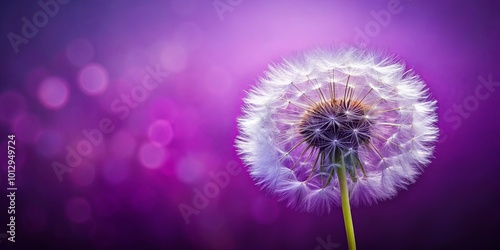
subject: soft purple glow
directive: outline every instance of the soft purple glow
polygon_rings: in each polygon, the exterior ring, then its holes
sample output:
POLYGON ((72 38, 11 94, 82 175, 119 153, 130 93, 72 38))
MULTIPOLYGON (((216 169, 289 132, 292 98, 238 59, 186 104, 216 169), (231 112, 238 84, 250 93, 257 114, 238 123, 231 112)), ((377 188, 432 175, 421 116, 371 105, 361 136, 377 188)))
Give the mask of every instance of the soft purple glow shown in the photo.
POLYGON ((70 177, 71 180, 74 185, 82 187, 86 187, 91 185, 93 183, 96 176, 96 167, 91 164, 87 163, 83 163, 82 165, 75 169, 70 177))
POLYGON ((104 164, 101 169, 102 175, 105 181, 111 184, 118 184, 124 181, 125 181, 129 174, 129 164, 123 161, 112 161, 104 164))
POLYGON ((38 153, 47 157, 51 157, 56 155, 61 150, 63 142, 63 139, 62 134, 55 130, 45 130, 39 134, 37 139, 36 142, 37 151, 38 153))
POLYGON ((113 134, 112 138, 110 140, 110 147, 109 149, 113 156, 117 157, 118 158, 127 158, 133 155, 135 151, 136 147, 136 139, 129 133, 125 130, 121 130, 113 134))
POLYGON ((193 22, 187 22, 180 24, 176 29, 174 37, 176 42, 180 44, 182 44, 188 49, 195 49, 199 47, 201 45, 203 37, 203 33, 201 29, 198 25, 193 22))
POLYGON ((108 191, 102 191, 104 192, 100 192, 94 196, 92 204, 93 212, 94 210, 95 214, 101 217, 109 217, 116 213, 120 208, 120 198, 113 194, 112 192, 108 191))
POLYGON ((38 89, 38 97, 40 101, 46 108, 53 109, 59 109, 65 105, 69 97, 69 91, 67 85, 63 79, 56 77, 49 77, 43 81, 40 85, 38 89))
POLYGON ((88 40, 82 39, 76 39, 70 44, 68 46, 66 50, 66 55, 69 61, 75 66, 80 67, 90 62, 93 58, 95 53, 93 45, 88 40))
POLYGON ((79 197, 74 197, 69 200, 66 204, 66 215, 69 220, 75 223, 82 223, 88 221, 91 217, 91 209, 90 205, 86 199, 79 197))
POLYGON ((177 13, 181 15, 186 15, 190 14, 193 10, 196 4, 197 6, 197 1, 195 0, 171 0, 170 3, 171 8, 177 13))
POLYGON ((158 201, 158 196, 157 192, 153 189, 147 186, 143 186, 138 188, 134 191, 134 192, 131 197, 131 201, 133 208, 137 210, 138 211, 146 213, 152 211, 152 210, 157 203, 158 201))
POLYGON ((3 92, 0 96, 0 120, 4 122, 9 122, 15 117, 24 112, 26 108, 26 102, 25 98, 18 93, 13 91, 3 92))
POLYGON ((212 65, 208 67, 208 68, 205 74, 202 78, 202 82, 206 89, 206 92, 212 95, 219 96, 223 98, 235 92, 234 87, 235 85, 230 74, 228 70, 218 65, 212 65))
POLYGON ((170 99, 166 98, 162 98, 160 99, 152 100, 151 107, 149 110, 151 118, 151 119, 155 120, 158 119, 162 119, 167 120, 172 122, 175 121, 175 120, 178 115, 178 104, 174 101, 170 99))
POLYGON ((184 47, 181 45, 174 43, 170 43, 165 45, 161 53, 160 58, 162 64, 165 68, 167 70, 171 72, 177 72, 182 70, 185 68, 187 59, 187 55, 184 47))
POLYGON ((275 222, 279 217, 280 212, 278 207, 276 203, 268 198, 269 197, 261 197, 263 196, 254 198, 254 200, 252 204, 252 214, 254 218, 258 223, 263 224, 271 224, 275 222))
MULTIPOLYGON (((236 119, 240 115, 244 97, 269 64, 297 51, 340 44, 356 45, 361 39, 369 47, 400 55, 407 65, 420 74, 438 103, 439 127, 447 139, 437 145, 434 161, 417 181, 393 200, 353 210, 359 249, 398 249, 411 248, 476 249, 497 244, 495 237, 489 237, 499 226, 497 192, 500 188, 496 141, 499 136, 500 119, 498 115, 500 89, 494 84, 486 88, 479 78, 499 80, 498 18, 495 3, 490 1, 368 1, 316 0, 312 1, 260 0, 247 1, 227 0, 209 1, 193 0, 141 1, 45 1, 62 3, 53 18, 15 52, 7 36, 10 32, 23 36, 23 17, 29 19, 41 9, 36 1, 12 1, 1 8, 3 22, 0 28, 3 36, 0 99, 0 127, 3 133, 0 143, 4 159, 7 147, 6 134, 16 134, 16 163, 19 186, 17 232, 20 238, 15 247, 22 249, 242 249, 314 249, 320 246, 317 238, 341 243, 340 249, 345 248, 341 209, 323 217, 295 212, 257 188, 235 151, 236 119), (100 143, 59 181, 52 168, 53 161, 66 165, 67 147, 75 148, 85 137, 81 130, 98 129, 102 118, 110 118, 115 130, 104 134, 100 143), (224 172, 229 161, 243 169, 237 174, 231 175, 227 185, 186 223, 178 207, 182 203, 193 206, 194 188, 201 190, 214 180, 210 174, 224 172), (121 99, 144 80, 148 66, 170 72, 143 101, 127 104, 121 99), (390 3, 399 3, 402 11, 391 15, 388 25, 381 25, 378 34, 360 39, 359 30, 365 32, 368 24, 378 23, 373 14, 385 13, 390 3), (168 121, 172 128, 167 144, 161 147, 149 133, 150 126, 159 120, 168 121), (66 202, 77 194, 84 210, 68 217, 66 202), (40 92, 43 81, 54 77, 58 78, 53 96, 40 92), (473 100, 477 88, 488 97, 479 101, 477 109, 465 108, 464 100, 473 100), (221 17, 213 5, 220 2, 230 7, 221 17), (81 73, 92 65, 87 81, 81 82, 81 73), (87 164, 94 166, 93 174, 87 164)), ((8 175, 4 166, 0 171, 2 178, 8 175)), ((0 248, 7 241, 1 238, 0 248)))
POLYGON ((20 140, 27 143, 34 143, 36 139, 41 132, 41 122, 39 118, 35 115, 26 113, 21 115, 14 119, 12 125, 13 131, 18 138, 20 140))

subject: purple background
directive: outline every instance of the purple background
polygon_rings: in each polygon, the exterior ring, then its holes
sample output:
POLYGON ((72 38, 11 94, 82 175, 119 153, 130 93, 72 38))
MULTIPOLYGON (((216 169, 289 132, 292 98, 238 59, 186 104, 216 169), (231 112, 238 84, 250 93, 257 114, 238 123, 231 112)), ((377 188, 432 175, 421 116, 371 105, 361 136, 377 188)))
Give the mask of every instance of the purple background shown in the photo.
MULTIPOLYGON (((2 2, 0 92, 1 161, 6 162, 6 135, 12 133, 16 135, 17 196, 16 205, 17 241, 14 245, 1 238, 0 249, 186 249, 314 249, 320 245, 318 238, 341 244, 337 249, 347 249, 341 208, 326 216, 296 213, 257 188, 245 170, 231 177, 230 181, 187 225, 178 207, 182 203, 192 206, 193 188, 201 190, 212 181, 209 172, 225 171, 227 163, 242 167, 233 145, 237 131, 236 122, 245 92, 260 77, 267 64, 295 51, 336 44, 352 44, 360 46, 356 30, 369 29, 376 19, 370 12, 387 10, 387 1, 302 0, 286 1, 244 1, 219 17, 211 0, 139 1, 77 1, 73 0, 59 9, 27 44, 21 44, 17 55, 7 37, 8 32, 22 34, 22 17, 32 18, 40 8, 35 1, 7 1, 2 2), (108 116, 115 127, 71 173, 65 173, 60 183, 51 166, 55 160, 64 164, 68 146, 74 148, 84 137, 81 131, 98 128, 99 121, 108 116), (148 66, 162 65, 171 74, 122 120, 110 109, 112 102, 141 82, 148 66)), ((494 1, 417 1, 401 0, 399 13, 391 15, 391 22, 377 30, 368 30, 365 46, 397 54, 426 81, 439 107, 439 124, 443 140, 437 144, 435 159, 417 181, 394 199, 374 206, 353 208, 358 249, 477 249, 497 244, 500 218, 498 197, 500 169, 497 144, 500 140, 499 87, 493 87, 487 98, 475 102, 480 75, 500 82, 498 43, 500 33, 498 11, 494 1), (454 109, 454 105, 464 105, 469 108, 463 118, 454 109)), ((0 211, 1 224, 7 224, 6 164, 1 162, 0 181, 2 195, 0 211)), ((484 86, 479 94, 489 93, 484 86)), ((1 226, 0 234, 8 229, 1 226)))

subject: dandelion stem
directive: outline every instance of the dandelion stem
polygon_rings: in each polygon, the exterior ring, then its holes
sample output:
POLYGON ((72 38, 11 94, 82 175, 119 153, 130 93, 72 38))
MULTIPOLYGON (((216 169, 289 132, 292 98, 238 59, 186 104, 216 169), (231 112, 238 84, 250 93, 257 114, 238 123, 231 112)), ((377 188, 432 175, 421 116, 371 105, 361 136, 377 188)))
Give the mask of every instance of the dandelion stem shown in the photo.
POLYGON ((345 164, 343 155, 341 158, 341 165, 337 172, 340 186, 341 200, 343 215, 348 244, 349 250, 355 250, 356 248, 354 231, 352 219, 350 206, 349 199, 349 192, 347 184, 345 164))

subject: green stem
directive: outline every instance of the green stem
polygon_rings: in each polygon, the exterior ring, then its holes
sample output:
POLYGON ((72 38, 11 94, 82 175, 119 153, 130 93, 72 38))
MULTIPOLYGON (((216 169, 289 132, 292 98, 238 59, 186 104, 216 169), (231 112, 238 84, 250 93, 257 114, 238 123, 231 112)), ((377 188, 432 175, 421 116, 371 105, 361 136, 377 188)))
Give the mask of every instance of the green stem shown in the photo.
POLYGON ((355 250, 356 248, 354 231, 352 219, 350 206, 349 199, 349 192, 347 184, 346 173, 345 165, 343 156, 341 156, 341 165, 337 172, 339 182, 340 186, 341 200, 343 215, 348 244, 349 250, 355 250))

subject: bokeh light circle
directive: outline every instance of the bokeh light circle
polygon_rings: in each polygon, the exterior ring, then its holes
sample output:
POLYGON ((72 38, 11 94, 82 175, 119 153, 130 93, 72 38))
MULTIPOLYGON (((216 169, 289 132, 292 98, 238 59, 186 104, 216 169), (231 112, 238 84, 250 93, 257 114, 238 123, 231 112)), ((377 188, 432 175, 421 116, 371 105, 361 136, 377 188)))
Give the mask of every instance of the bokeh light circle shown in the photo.
POLYGON ((164 162, 166 158, 166 154, 165 149, 153 143, 146 143, 140 147, 138 155, 140 163, 148 168, 152 169, 156 169, 160 167, 164 162))
POLYGON ((42 105, 49 109, 59 109, 65 105, 69 97, 69 90, 66 83, 63 79, 56 77, 49 77, 42 81, 39 86, 37 94, 38 98, 42 105))
POLYGON ((201 161, 192 156, 186 156, 178 162, 175 169, 176 169, 176 176, 179 180, 180 181, 187 184, 193 184, 197 181, 204 175, 204 171, 205 167, 201 161))
POLYGON ((81 91, 88 95, 97 95, 101 94, 105 92, 108 86, 109 82, 109 78, 107 70, 102 66, 98 64, 90 64, 81 69, 78 76, 78 83, 81 91))
POLYGON ((166 120, 158 120, 151 124, 151 125, 148 130, 148 136, 151 142, 155 143, 159 146, 164 146, 168 145, 171 141, 173 137, 173 132, 171 124, 166 120))

